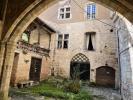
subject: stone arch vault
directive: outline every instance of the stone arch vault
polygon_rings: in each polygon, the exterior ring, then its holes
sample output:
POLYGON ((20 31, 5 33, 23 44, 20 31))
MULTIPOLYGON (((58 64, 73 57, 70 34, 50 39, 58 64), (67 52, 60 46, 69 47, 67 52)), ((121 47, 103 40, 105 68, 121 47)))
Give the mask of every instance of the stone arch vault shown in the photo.
MULTIPOLYGON (((7 100, 10 80, 11 71, 12 67, 14 52, 16 44, 16 42, 21 34, 34 19, 43 11, 54 4, 60 0, 0 0, 0 67, 1 79, 0 90, 0 94, 1 100, 7 100)), ((133 22, 133 4, 132 0, 90 0, 92 1, 103 5, 113 10, 115 10, 119 12, 124 16, 131 22, 133 22)))

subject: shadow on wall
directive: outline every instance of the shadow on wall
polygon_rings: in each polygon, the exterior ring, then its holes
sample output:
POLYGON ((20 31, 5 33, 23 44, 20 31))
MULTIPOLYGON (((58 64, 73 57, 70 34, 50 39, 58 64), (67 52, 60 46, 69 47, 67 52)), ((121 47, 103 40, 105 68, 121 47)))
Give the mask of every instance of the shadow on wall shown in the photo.
POLYGON ((119 18, 119 19, 116 23, 116 25, 120 28, 117 32, 119 43, 119 55, 120 59, 119 57, 120 60, 119 65, 121 73, 121 90, 122 96, 124 100, 131 100, 132 97, 130 96, 132 95, 131 92, 131 87, 133 86, 132 82, 133 84, 132 80, 133 82, 133 73, 132 62, 131 62, 133 59, 133 49, 132 51, 133 39, 132 35, 133 33, 133 27, 131 23, 126 19, 119 18))

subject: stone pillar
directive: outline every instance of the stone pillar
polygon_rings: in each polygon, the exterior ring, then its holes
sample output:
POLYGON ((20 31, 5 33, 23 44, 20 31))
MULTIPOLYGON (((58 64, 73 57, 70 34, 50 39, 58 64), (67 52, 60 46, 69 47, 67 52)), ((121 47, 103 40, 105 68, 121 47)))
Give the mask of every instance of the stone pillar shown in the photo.
POLYGON ((14 56, 14 52, 16 48, 16 43, 12 42, 8 42, 5 47, 5 53, 3 59, 4 57, 4 60, 2 66, 1 82, 0 89, 0 100, 8 100, 8 94, 10 82, 10 80, 12 69, 14 56))
MULTIPOLYGON (((5 43, 0 42, 0 76, 1 78, 1 73, 3 61, 4 54, 5 48, 5 43)), ((1 80, 1 79, 0 78, 0 80, 1 80)))

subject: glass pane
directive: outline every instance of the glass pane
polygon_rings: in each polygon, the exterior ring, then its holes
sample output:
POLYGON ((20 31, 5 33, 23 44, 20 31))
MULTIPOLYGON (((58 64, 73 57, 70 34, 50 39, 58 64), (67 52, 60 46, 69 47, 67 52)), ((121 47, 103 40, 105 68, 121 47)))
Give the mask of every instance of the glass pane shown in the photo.
POLYGON ((57 48, 62 48, 62 41, 58 41, 58 45, 57 48))
POLYGON ((63 48, 68 48, 68 41, 64 41, 64 45, 63 48))
POLYGON ((63 39, 63 35, 61 34, 59 35, 58 36, 58 40, 62 40, 63 39))
POLYGON ((64 19, 64 14, 60 14, 60 19, 64 19))
POLYGON ((29 38, 28 39, 28 34, 27 33, 23 33, 22 36, 22 40, 25 40, 23 41, 28 42, 29 38))
POLYGON ((92 13, 92 19, 95 19, 95 13, 92 13))
POLYGON ((67 9, 66 7, 66 11, 70 11, 70 7, 68 7, 67 9))
POLYGON ((69 39, 69 34, 65 34, 64 37, 64 39, 69 39))
POLYGON ((70 18, 70 13, 66 13, 66 18, 70 18))
POLYGON ((61 8, 60 11, 61 13, 64 12, 64 8, 61 8))
POLYGON ((91 5, 88 5, 87 8, 87 13, 89 13, 90 15, 91 9, 91 5))

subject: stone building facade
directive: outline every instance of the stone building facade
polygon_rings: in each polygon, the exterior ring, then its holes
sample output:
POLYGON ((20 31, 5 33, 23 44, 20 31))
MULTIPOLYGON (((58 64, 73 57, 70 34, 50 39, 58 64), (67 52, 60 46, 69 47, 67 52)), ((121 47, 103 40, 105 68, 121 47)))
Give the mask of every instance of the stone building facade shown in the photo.
POLYGON ((39 19, 38 18, 34 20, 24 32, 20 38, 20 39, 17 43, 17 47, 15 51, 15 54, 14 59, 12 72, 11 79, 11 83, 12 85, 16 85, 19 83, 28 81, 32 80, 33 81, 40 81, 46 79, 50 73, 49 67, 50 61, 49 54, 50 50, 51 34, 55 33, 53 32, 55 31, 39 19))
POLYGON ((110 83, 118 87, 119 76, 118 73, 117 52, 117 41, 115 32, 112 29, 113 23, 111 19, 110 18, 111 11, 104 7, 98 4, 96 4, 87 0, 76 0, 76 2, 69 0, 64 0, 54 5, 47 10, 38 17, 56 30, 56 34, 52 34, 51 47, 50 57, 51 59, 51 67, 53 67, 55 71, 55 74, 58 74, 65 77, 72 78, 72 74, 75 67, 75 66, 79 66, 80 71, 88 70, 87 71, 88 73, 80 75, 81 79, 86 79, 92 82, 95 82, 101 85, 110 85, 110 83), (99 21, 97 20, 100 20, 111 25, 112 26, 110 26, 99 21))
MULTIPOLYGON (((1 7, 0 5, 0 33, 1 37, 0 44, 0 66, 0 73, 2 77, 1 82, 0 91, 1 99, 4 100, 8 98, 9 82, 12 69, 13 58, 14 56, 14 51, 16 46, 16 42, 18 39, 18 38, 27 27, 42 11, 47 9, 48 8, 52 5, 58 2, 60 0, 34 0, 27 2, 27 0, 19 1, 18 0, 10 1, 7 3, 3 2, 6 0, 1 0, 0 3, 1 7), (5 63, 4 61, 5 59, 5 63)), ((132 7, 133 2, 130 1, 132 0, 115 0, 117 1, 111 0, 90 0, 93 1, 108 7, 119 12, 131 22, 133 22, 133 15, 132 11, 133 11, 132 7)), ((125 59, 123 59, 123 61, 127 61, 127 63, 130 62, 125 59)), ((131 77, 133 77, 127 74, 125 74, 131 77)), ((126 31, 125 35, 127 33, 126 31)), ((132 60, 131 58, 130 60, 132 60)))

